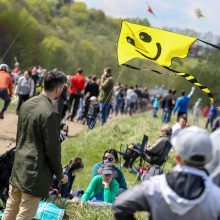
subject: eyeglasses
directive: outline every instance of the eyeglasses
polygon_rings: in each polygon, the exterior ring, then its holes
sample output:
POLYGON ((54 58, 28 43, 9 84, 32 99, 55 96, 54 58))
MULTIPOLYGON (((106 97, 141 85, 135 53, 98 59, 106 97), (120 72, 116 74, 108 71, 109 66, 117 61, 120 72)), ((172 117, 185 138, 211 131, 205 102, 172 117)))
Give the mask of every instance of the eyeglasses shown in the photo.
POLYGON ((112 162, 114 159, 113 157, 108 157, 104 156, 103 159, 103 160, 107 160, 112 162))

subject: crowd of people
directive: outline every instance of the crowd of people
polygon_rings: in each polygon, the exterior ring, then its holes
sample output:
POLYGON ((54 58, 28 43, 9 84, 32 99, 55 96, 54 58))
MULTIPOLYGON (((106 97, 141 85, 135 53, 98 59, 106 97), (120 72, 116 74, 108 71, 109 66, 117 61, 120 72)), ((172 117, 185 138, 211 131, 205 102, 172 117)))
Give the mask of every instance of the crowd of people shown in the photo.
MULTIPOLYGON (((105 68, 99 81, 95 75, 86 80, 82 69, 78 69, 77 73, 68 78, 63 72, 56 69, 49 71, 38 66, 29 71, 19 74, 19 66, 16 66, 16 73, 8 74, 9 70, 7 64, 1 64, 0 69, 0 97, 5 101, 0 114, 2 120, 10 102, 13 91, 13 83, 15 87, 14 91, 18 96, 19 100, 17 105, 18 123, 15 158, 10 179, 8 197, 2 220, 16 219, 21 220, 32 220, 42 197, 52 200, 59 198, 63 201, 75 201, 74 198, 82 204, 111 206, 116 219, 135 219, 134 215, 135 211, 146 211, 150 213, 150 219, 169 219, 173 220, 194 219, 220 219, 220 196, 219 143, 220 129, 210 135, 207 130, 194 126, 187 126, 187 115, 190 100, 196 88, 192 87, 189 95, 185 95, 185 91, 181 91, 181 96, 176 98, 176 90, 169 90, 163 97, 158 94, 150 96, 147 88, 132 87, 128 88, 121 84, 115 85, 112 75, 112 71, 110 67, 105 68), (85 191, 81 189, 73 190, 73 184, 76 176, 84 167, 83 158, 77 157, 71 159, 67 165, 63 167, 61 163, 61 149, 60 134, 61 118, 67 117, 71 122, 76 118, 87 121, 89 129, 93 129, 98 117, 102 125, 106 123, 112 107, 116 116, 120 112, 132 115, 135 111, 146 111, 149 103, 152 108, 152 116, 156 118, 159 107, 163 109, 161 134, 154 144, 145 144, 143 153, 136 151, 137 155, 143 158, 149 165, 162 167, 172 147, 175 152, 176 166, 166 174, 158 175, 153 174, 151 178, 146 179, 143 183, 132 188, 128 189, 125 177, 121 168, 116 165, 118 161, 118 152, 113 148, 106 149, 100 162, 95 163, 92 170, 92 179, 85 191), (171 122, 171 115, 177 113, 177 122, 172 127, 167 124, 171 122)), ((198 110, 200 102, 195 104, 194 111, 198 110)), ((215 122, 208 117, 208 124, 215 122)), ((131 147, 130 152, 135 150, 131 147)))
MULTIPOLYGON (((188 95, 185 95, 186 91, 184 90, 181 91, 181 96, 177 98, 175 89, 170 89, 164 94, 151 94, 147 87, 142 87, 138 85, 129 87, 113 80, 111 67, 106 67, 103 72, 99 80, 95 74, 88 77, 84 75, 83 69, 79 68, 73 75, 67 75, 68 78, 60 98, 54 102, 54 104, 61 115, 62 119, 71 121, 75 120, 87 124, 89 129, 94 129, 97 119, 99 119, 102 125, 106 123, 110 114, 118 115, 118 113, 132 115, 137 112, 143 112, 152 108, 152 116, 156 118, 158 117, 157 113, 160 108, 162 109, 162 123, 170 123, 172 115, 174 115, 177 111, 177 118, 182 115, 187 117, 189 102, 195 91, 195 87, 193 87, 188 95)), ((15 95, 17 104, 16 111, 17 115, 23 102, 36 95, 38 95, 43 91, 44 85, 43 81, 48 71, 40 65, 34 66, 31 71, 27 70, 22 71, 19 63, 15 62, 15 67, 9 74, 9 67, 5 64, 0 64, 0 98, 4 100, 4 104, 0 112, 0 119, 4 119, 4 113, 7 109, 11 101, 13 95, 15 95)), ((213 103, 208 110, 206 129, 210 125, 212 130, 219 124, 214 122, 217 117, 217 109, 213 103)), ((197 126, 199 122, 199 115, 201 115, 201 97, 195 103, 193 107, 194 123, 197 126)))

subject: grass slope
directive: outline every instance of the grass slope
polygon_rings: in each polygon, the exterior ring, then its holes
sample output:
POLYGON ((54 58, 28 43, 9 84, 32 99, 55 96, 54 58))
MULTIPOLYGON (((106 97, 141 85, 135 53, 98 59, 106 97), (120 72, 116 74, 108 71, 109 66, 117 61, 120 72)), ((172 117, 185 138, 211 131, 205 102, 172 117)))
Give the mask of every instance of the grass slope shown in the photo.
MULTIPOLYGON (((77 175, 73 188, 76 189, 86 189, 91 179, 91 171, 92 167, 96 162, 100 161, 106 148, 110 147, 110 146, 118 150, 120 149, 120 144, 135 143, 141 142, 144 134, 149 135, 149 143, 153 143, 158 137, 160 133, 161 122, 160 119, 160 113, 158 119, 151 116, 151 112, 141 114, 123 119, 119 119, 108 123, 102 127, 98 125, 95 129, 90 131, 86 130, 81 133, 77 136, 69 139, 64 142, 62 148, 62 161, 65 165, 73 157, 78 156, 82 157, 85 165, 85 167, 81 173, 77 175)), ((113 219, 113 216, 111 210, 107 208, 95 208, 86 206, 82 208, 76 204, 70 204, 63 206, 66 208, 66 212, 69 217, 65 217, 65 219, 113 219)), ((129 173, 127 169, 123 169, 128 186, 131 187, 136 184, 136 175, 129 173)), ((171 153, 165 167, 165 170, 169 170, 174 163, 173 154, 171 153)), ((146 215, 138 214, 137 219, 144 219, 146 215)))

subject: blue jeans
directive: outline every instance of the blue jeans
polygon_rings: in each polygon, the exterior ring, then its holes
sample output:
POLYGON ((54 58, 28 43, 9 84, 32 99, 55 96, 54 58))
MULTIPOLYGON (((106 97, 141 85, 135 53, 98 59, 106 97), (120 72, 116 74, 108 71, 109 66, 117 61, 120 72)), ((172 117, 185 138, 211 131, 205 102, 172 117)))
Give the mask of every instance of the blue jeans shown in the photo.
POLYGON ((88 116, 87 119, 87 124, 89 129, 93 129, 95 126, 96 122, 96 118, 91 116, 88 116))
POLYGON ((100 102, 100 111, 101 109, 100 114, 100 118, 102 125, 105 123, 106 123, 108 117, 108 113, 110 105, 111 104, 106 102, 104 103, 105 102, 100 102))
POLYGON ((4 104, 1 111, 3 112, 6 111, 11 101, 11 99, 8 93, 7 89, 4 89, 0 88, 0 98, 4 100, 4 104))
POLYGON ((158 109, 157 107, 153 107, 152 112, 153 117, 157 117, 157 113, 158 109))
POLYGON ((115 111, 116 116, 117 115, 120 109, 122 104, 122 100, 120 99, 117 100, 116 98, 114 109, 115 111))
POLYGON ((171 119, 172 110, 168 109, 169 108, 164 108, 162 118, 162 123, 169 123, 171 119))

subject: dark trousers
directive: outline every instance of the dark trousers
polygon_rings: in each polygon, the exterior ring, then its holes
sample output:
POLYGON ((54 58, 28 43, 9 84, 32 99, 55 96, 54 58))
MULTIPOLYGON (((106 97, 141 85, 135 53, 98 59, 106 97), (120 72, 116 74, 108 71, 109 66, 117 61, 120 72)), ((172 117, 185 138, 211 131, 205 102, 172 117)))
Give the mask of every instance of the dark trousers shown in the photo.
POLYGON ((169 123, 171 119, 172 110, 167 108, 164 108, 163 111, 162 119, 162 123, 169 123))
POLYGON ((70 115, 70 116, 72 120, 75 116, 77 112, 78 107, 80 99, 80 95, 72 94, 71 93, 69 97, 68 108, 70 113, 71 111, 71 107, 72 109, 72 113, 70 115), (72 107, 72 103, 74 99, 74 103, 73 108, 72 107))
POLYGON ((29 99, 29 94, 25 95, 20 95, 19 93, 18 97, 18 101, 16 111, 18 113, 20 108, 23 103, 29 99))
POLYGON ((87 119, 87 124, 89 129, 93 129, 95 127, 96 121, 96 117, 88 116, 87 119))
POLYGON ((101 109, 100 113, 100 117, 101 123, 102 125, 107 122, 107 120, 109 113, 110 103, 106 102, 100 102, 100 109, 101 109))
POLYGON ((210 125, 212 130, 212 128, 214 119, 217 117, 213 116, 215 117, 212 116, 207 118, 205 129, 206 128, 207 130, 209 123, 210 125))
POLYGON ((2 112, 6 111, 11 101, 10 95, 8 93, 7 89, 0 88, 0 98, 4 100, 4 104, 1 111, 2 112))

